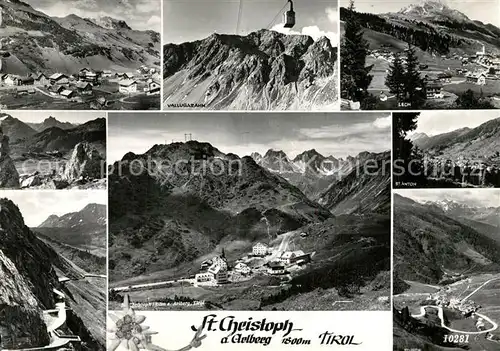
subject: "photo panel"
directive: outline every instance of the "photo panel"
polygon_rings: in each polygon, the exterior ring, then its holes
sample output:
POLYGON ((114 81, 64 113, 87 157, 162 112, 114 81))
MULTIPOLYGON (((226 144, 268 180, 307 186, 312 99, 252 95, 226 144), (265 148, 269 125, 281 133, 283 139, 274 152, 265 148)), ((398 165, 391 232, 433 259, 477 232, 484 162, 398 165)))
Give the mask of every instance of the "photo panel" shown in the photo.
POLYGON ((106 112, 86 111, 71 112, 63 111, 24 111, 15 110, 0 112, 0 137, 1 141, 0 160, 0 190, 71 190, 76 189, 85 190, 106 189, 106 145, 107 129, 106 112))
POLYGON ((111 159, 109 172, 110 234, 109 242, 110 310, 120 310, 126 296, 136 309, 168 311, 177 310, 200 311, 210 310, 255 311, 390 311, 390 151, 391 116, 387 113, 342 114, 328 113, 213 113, 200 115, 196 113, 111 113, 110 118, 109 152, 111 159))
POLYGON ((0 297, 0 345, 3 350, 32 350, 55 349, 95 351, 106 351, 107 259, 107 192, 103 190, 69 191, 64 192, 47 190, 26 192, 15 190, 1 190, 0 195, 0 224, 1 228, 0 257, 1 292, 0 297))
POLYGON ((394 189, 416 188, 500 188, 500 118, 497 112, 493 111, 437 111, 405 112, 393 113, 393 185, 394 189))
POLYGON ((500 189, 394 189, 393 258, 393 306, 394 350, 406 350, 410 349, 435 351, 446 349, 479 351, 484 350, 491 351, 500 349, 500 331, 497 326, 500 321, 500 230, 500 189))
POLYGON ((481 109, 499 109, 500 103, 500 2, 496 0, 470 1, 462 0, 455 1, 437 0, 416 1, 412 0, 393 1, 374 0, 340 0, 341 42, 340 46, 342 110, 431 110, 454 109, 458 110, 481 109))
POLYGON ((161 0, 93 0, 89 1, 69 0, 27 0, 23 1, 4 1, 0 6, 0 109, 65 110, 159 110, 161 101, 161 0))
POLYGON ((285 110, 332 111, 339 109, 338 24, 338 0, 310 0, 306 1, 266 0, 262 1, 190 0, 181 1, 165 0, 163 4, 163 110, 266 110, 281 111, 285 110))

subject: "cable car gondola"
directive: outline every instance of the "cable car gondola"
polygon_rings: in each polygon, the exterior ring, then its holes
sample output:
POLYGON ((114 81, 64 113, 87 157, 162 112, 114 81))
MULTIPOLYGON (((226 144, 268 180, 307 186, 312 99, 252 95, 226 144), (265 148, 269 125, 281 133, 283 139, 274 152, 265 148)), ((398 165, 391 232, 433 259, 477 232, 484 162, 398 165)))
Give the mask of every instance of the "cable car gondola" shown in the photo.
POLYGON ((287 28, 292 28, 295 26, 296 20, 296 15, 293 8, 293 2, 292 0, 288 0, 288 1, 290 4, 290 10, 285 12, 284 15, 284 27, 287 28))

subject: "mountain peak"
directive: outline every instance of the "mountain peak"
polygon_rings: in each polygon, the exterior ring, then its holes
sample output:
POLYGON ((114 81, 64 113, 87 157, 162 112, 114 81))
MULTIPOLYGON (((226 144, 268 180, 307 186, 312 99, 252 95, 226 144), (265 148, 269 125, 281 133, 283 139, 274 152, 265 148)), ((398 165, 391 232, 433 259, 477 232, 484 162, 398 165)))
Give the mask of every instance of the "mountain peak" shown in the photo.
POLYGON ((410 16, 423 17, 432 20, 440 21, 445 20, 457 22, 461 22, 470 21, 470 19, 464 14, 457 10, 450 8, 445 1, 441 0, 427 0, 420 4, 412 4, 404 8, 397 13, 410 16))
POLYGON ((264 156, 266 158, 272 157, 283 158, 287 158, 287 156, 285 152, 281 150, 279 150, 269 149, 264 156))
POLYGON ((117 30, 121 29, 132 30, 132 28, 123 20, 116 19, 108 16, 104 16, 96 19, 93 19, 94 23, 95 23, 100 26, 107 29, 113 29, 117 30))

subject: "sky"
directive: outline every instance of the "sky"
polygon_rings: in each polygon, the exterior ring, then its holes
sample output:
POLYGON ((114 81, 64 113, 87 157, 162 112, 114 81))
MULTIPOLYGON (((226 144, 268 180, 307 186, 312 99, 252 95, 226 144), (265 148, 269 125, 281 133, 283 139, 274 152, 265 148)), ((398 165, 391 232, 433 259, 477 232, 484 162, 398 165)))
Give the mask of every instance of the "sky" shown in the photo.
POLYGON ((52 17, 64 17, 70 14, 75 14, 81 17, 97 18, 107 16, 126 21, 129 26, 133 29, 142 30, 153 30, 161 33, 161 4, 160 0, 24 0, 34 8, 52 17))
POLYGON ((39 123, 43 122, 46 118, 51 117, 55 118, 61 122, 69 122, 73 124, 82 124, 95 119, 105 117, 105 114, 101 112, 83 111, 79 112, 73 111, 30 111, 14 110, 10 111, 1 111, 26 123, 39 123))
POLYGON ((9 199, 18 206, 23 216, 26 225, 30 227, 36 227, 45 221, 49 216, 54 214, 60 216, 68 213, 80 211, 87 205, 92 203, 101 204, 107 204, 107 192, 102 190, 95 190, 51 191, 49 190, 35 191, 6 190, 1 192, 0 197, 9 199))
MULTIPOLYGON (((479 20, 485 23, 491 23, 500 26, 500 2, 497 0, 440 0, 451 8, 459 11, 463 13, 473 20, 479 20)), ((355 0, 355 5, 356 11, 371 13, 380 13, 397 12, 406 7, 412 4, 421 4, 423 0, 355 0)), ((349 0, 343 0, 339 3, 344 7, 348 7, 349 0)))
POLYGON ((233 153, 243 157, 255 152, 265 154, 268 149, 282 150, 291 158, 313 148, 325 156, 333 155, 338 158, 356 155, 363 151, 382 152, 390 149, 391 137, 390 127, 391 123, 390 115, 386 113, 224 113, 216 112, 203 114, 195 113, 117 113, 109 115, 108 158, 113 162, 119 160, 128 152, 142 154, 156 144, 172 143, 172 141, 183 142, 185 133, 191 133, 193 140, 210 143, 224 153, 233 153))
POLYGON ((488 121, 496 118, 500 118, 500 112, 496 111, 487 111, 472 110, 468 111, 423 111, 418 118, 418 124, 417 128, 414 132, 409 134, 410 136, 416 133, 424 133, 430 136, 436 135, 453 131, 462 128, 467 127, 472 129, 488 121))
POLYGON ((163 5, 164 21, 163 29, 164 37, 164 43, 179 43, 203 39, 216 32, 220 34, 234 34, 245 35, 251 32, 262 29, 273 29, 280 32, 292 34, 308 34, 315 40, 322 36, 327 36, 335 47, 338 42, 338 19, 337 0, 294 0, 294 8, 296 15, 296 25, 292 31, 283 28, 283 20, 281 10, 287 4, 286 0, 242 0, 241 19, 238 34, 237 27, 240 0, 165 0, 163 5), (280 13, 274 22, 272 21, 280 13))
POLYGON ((400 195, 418 202, 435 201, 450 200, 471 206, 480 207, 500 207, 500 189, 409 189, 403 190, 399 189, 395 189, 394 192, 400 195))

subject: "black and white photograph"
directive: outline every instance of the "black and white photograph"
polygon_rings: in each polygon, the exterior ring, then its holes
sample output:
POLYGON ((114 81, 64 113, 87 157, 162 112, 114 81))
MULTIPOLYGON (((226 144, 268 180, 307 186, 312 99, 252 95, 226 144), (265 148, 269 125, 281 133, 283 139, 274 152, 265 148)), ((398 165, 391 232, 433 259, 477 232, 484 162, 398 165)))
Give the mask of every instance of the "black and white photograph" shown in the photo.
POLYGON ((9 190, 0 192, 0 278, 0 349, 7 351, 34 350, 67 350, 106 351, 106 288, 107 284, 106 249, 107 196, 106 191, 80 191, 62 192, 52 191, 24 192, 9 190))
POLYGON ((338 40, 338 0, 274 0, 258 1, 236 0, 186 0, 182 1, 164 0, 163 5, 163 109, 214 110, 258 110, 333 111, 339 109, 338 40))
POLYGON ((7 189, 25 189, 29 190, 42 189, 78 189, 82 190, 99 189, 106 189, 106 120, 105 113, 99 112, 27 111, 16 111, 0 111, 0 190, 7 189))
POLYGON ((419 113, 402 112, 393 114, 393 188, 500 188, 500 114, 494 111, 463 111, 459 112, 447 111, 426 111, 419 113))
POLYGON ((124 113, 109 114, 109 211, 110 221, 109 240, 109 310, 120 310, 126 295, 141 310, 196 310, 277 311, 390 310, 390 265, 391 161, 390 154, 391 116, 387 113, 216 113, 124 113))
POLYGON ((495 351, 500 348, 500 259, 500 189, 407 189, 394 191, 393 205, 394 209, 393 290, 394 350, 426 350, 433 351, 450 350, 495 351))
POLYGON ((2 109, 87 110, 159 110, 161 105, 161 0, 17 0, 0 2, 0 105, 2 109))
POLYGON ((340 4, 341 41, 340 50, 342 110, 389 110, 500 109, 500 15, 500 2, 496 0, 471 1, 463 0, 402 0, 396 1, 374 0, 342 0, 340 4))

